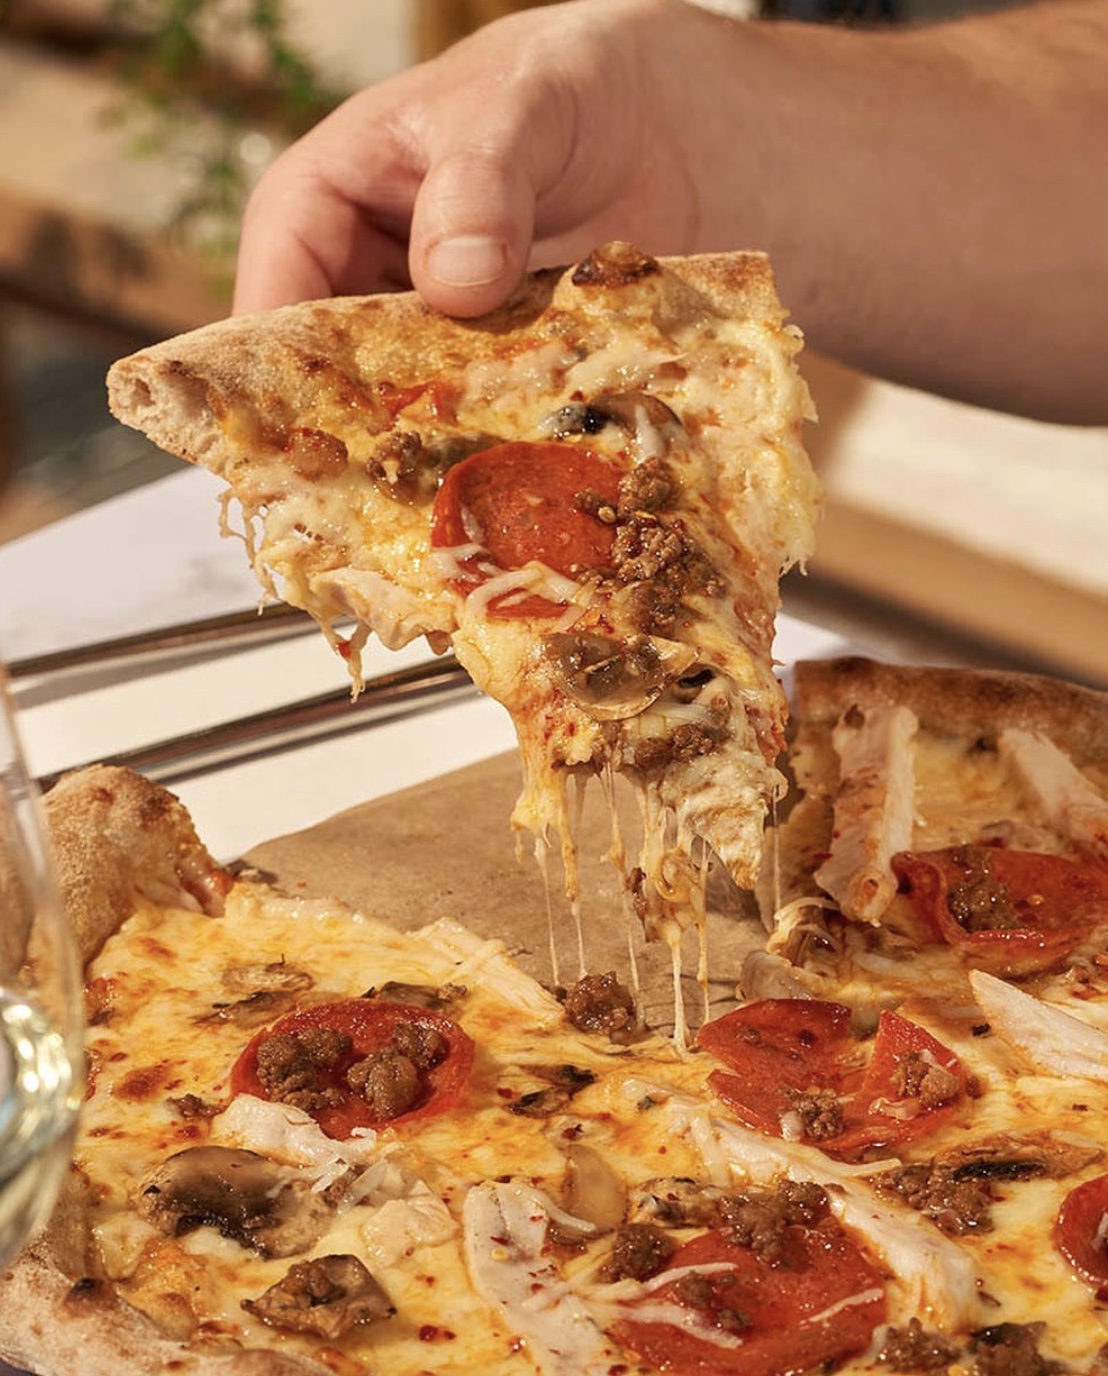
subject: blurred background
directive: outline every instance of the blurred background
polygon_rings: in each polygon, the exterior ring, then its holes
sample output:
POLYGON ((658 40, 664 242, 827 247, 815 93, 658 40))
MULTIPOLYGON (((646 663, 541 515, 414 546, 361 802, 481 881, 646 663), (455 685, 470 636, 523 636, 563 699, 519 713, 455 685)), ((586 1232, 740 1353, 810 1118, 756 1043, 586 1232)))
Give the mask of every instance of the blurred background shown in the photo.
MULTIPOLYGON (((519 3, 505 0, 0 0, 0 544, 180 467, 110 419, 104 402, 104 373, 114 357, 227 313, 238 216, 249 185, 276 151, 349 93, 436 51, 519 3)), ((979 643, 988 654, 1108 683, 1108 543, 1101 532, 1108 501, 1108 431, 1076 431, 1012 420, 876 384, 812 357, 805 368, 822 414, 811 448, 828 486, 828 512, 809 578, 786 584, 786 607, 827 618, 859 616, 888 625, 891 639, 908 622, 979 643)), ((840 24, 918 24, 999 5, 1003 0, 701 0, 713 8, 840 24)))

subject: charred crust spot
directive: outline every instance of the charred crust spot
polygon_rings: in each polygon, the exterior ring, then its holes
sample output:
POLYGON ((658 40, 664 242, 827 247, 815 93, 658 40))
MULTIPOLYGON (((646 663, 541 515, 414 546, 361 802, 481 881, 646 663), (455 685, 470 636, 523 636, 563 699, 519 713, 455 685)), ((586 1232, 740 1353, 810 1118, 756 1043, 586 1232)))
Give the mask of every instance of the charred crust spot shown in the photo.
POLYGON ((96 1278, 84 1275, 72 1284, 65 1297, 64 1304, 84 1304, 102 1298, 110 1298, 110 1290, 106 1283, 96 1278))
POLYGON ((660 275, 661 269, 656 259, 630 244, 617 241, 597 248, 578 264, 572 274, 571 280, 575 286, 590 286, 613 287, 627 285, 651 276, 660 275))

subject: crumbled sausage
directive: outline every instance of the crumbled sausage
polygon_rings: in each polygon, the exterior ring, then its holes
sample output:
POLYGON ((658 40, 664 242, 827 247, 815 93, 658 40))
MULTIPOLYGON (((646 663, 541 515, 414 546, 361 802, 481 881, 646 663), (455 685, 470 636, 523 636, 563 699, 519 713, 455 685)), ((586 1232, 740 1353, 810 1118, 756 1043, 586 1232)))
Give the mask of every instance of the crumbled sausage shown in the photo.
POLYGON ((564 1002, 566 1016, 575 1027, 586 1032, 606 1034, 612 1040, 625 1040, 637 1031, 637 1017, 632 995, 617 979, 613 971, 601 975, 583 977, 567 991, 564 1002))
POLYGON ((333 1342, 355 1326, 393 1315, 396 1310, 385 1291, 360 1261, 352 1255, 329 1255, 294 1264, 284 1277, 255 1300, 244 1300, 241 1307, 269 1325, 293 1331, 310 1333, 333 1342))
POLYGON ((962 871, 960 878, 948 886, 947 905, 954 920, 969 933, 975 932, 1017 929, 1025 925, 1013 906, 1006 887, 994 878, 988 866, 988 852, 980 847, 964 846, 958 848, 951 857, 962 871))
POLYGON ((394 1046, 385 1046, 350 1067, 346 1077, 349 1085, 365 1099, 375 1117, 388 1120, 398 1117, 412 1108, 420 1097, 422 1086, 419 1070, 414 1061, 394 1046))
POLYGON ((932 1372, 944 1369, 954 1362, 960 1352, 957 1345, 939 1333, 924 1329, 919 1320, 913 1316, 906 1327, 891 1327, 887 1330, 883 1345, 876 1358, 880 1364, 899 1372, 932 1372))
POLYGON ((628 590, 626 608, 630 623, 645 632, 665 636, 671 635, 681 611, 681 600, 678 592, 659 581, 649 581, 632 585, 628 590))
POLYGON ((918 1099, 924 1109, 937 1108, 951 1101, 960 1092, 960 1080, 953 1072, 916 1052, 910 1050, 899 1059, 893 1079, 893 1087, 899 1097, 918 1099))
POLYGON ((784 1180, 773 1190, 751 1190, 721 1199, 719 1207, 728 1237, 737 1244, 749 1248, 764 1261, 770 1264, 780 1263, 785 1257, 788 1229, 796 1227, 811 1227, 827 1216, 829 1209, 828 1197, 822 1187, 812 1182, 798 1182, 784 1180))
POLYGON ((178 1097, 171 1097, 167 1102, 184 1121, 209 1119, 216 1116, 222 1110, 222 1105, 212 1102, 206 1101, 199 1096, 190 1092, 178 1097))
POLYGON ((611 1253, 605 1267, 605 1277, 610 1280, 628 1278, 641 1281, 651 1278, 664 1269, 676 1246, 672 1237, 661 1228, 647 1223, 629 1223, 620 1227, 615 1236, 611 1253))
POLYGON ((612 558, 616 579, 629 588, 627 610, 637 628, 648 634, 663 634, 672 627, 685 597, 695 594, 718 597, 723 591, 722 579, 707 556, 687 535, 678 522, 663 520, 648 512, 625 513, 621 510, 612 547, 612 558))
POLYGON ((1063 1369, 1062 1364, 1045 1358, 1038 1350, 1038 1342, 1046 1326, 1042 1322, 1024 1324, 1004 1323, 981 1330, 974 1334, 970 1349, 973 1359, 973 1376, 1052 1376, 1063 1369))
POLYGON ((366 474, 383 493, 405 504, 419 504, 432 499, 448 469, 471 454, 497 443, 496 437, 483 433, 449 435, 429 444, 417 431, 397 429, 382 437, 378 447, 366 464, 366 474))
POLYGON ((665 460, 655 458, 637 466, 620 481, 620 513, 643 512, 654 513, 670 508, 675 504, 679 489, 676 478, 665 460))
POLYGON ((657 578, 662 571, 678 564, 687 547, 679 530, 654 521, 632 520, 620 525, 613 544, 613 558, 619 579, 626 583, 657 578))
POLYGON ((791 1111, 798 1116, 806 1138, 815 1141, 823 1141, 836 1136, 843 1130, 844 1118, 842 1103, 830 1088, 813 1091, 788 1091, 787 1096, 791 1111))
POLYGON ((430 1026, 414 1022, 399 1022, 392 1030, 390 1041, 393 1048, 411 1061, 419 1071, 426 1071, 445 1060, 449 1049, 446 1040, 438 1030, 430 1026))
POLYGON ((896 1197, 933 1220, 942 1231, 951 1236, 961 1236, 967 1233, 989 1231, 992 1226, 991 1206, 994 1199, 987 1181, 963 1174, 954 1167, 933 1162, 911 1164, 885 1171, 873 1177, 872 1182, 879 1192, 896 1197))
POLYGON ((345 472, 348 464, 348 452, 346 444, 341 438, 326 431, 308 427, 295 427, 288 432, 284 446, 288 460, 298 477, 311 481, 338 476, 345 472))
POLYGON ((310 1027, 294 1033, 276 1033, 263 1041, 258 1051, 257 1075, 269 1098, 312 1112, 341 1102, 342 1092, 327 1081, 327 1076, 350 1051, 352 1044, 350 1037, 334 1028, 310 1027))
POLYGON ((679 723, 668 735, 648 736, 636 741, 632 756, 632 762, 635 768, 645 773, 664 769, 676 761, 688 761, 711 753, 718 747, 723 736, 722 730, 701 723, 679 723))
POLYGON ((752 1320, 749 1315, 730 1307, 719 1305, 716 1300, 720 1289, 729 1283, 727 1277, 692 1271, 678 1278, 674 1283, 672 1289, 675 1298, 681 1303, 702 1310, 706 1310, 715 1326, 727 1332, 739 1333, 751 1327, 752 1320))

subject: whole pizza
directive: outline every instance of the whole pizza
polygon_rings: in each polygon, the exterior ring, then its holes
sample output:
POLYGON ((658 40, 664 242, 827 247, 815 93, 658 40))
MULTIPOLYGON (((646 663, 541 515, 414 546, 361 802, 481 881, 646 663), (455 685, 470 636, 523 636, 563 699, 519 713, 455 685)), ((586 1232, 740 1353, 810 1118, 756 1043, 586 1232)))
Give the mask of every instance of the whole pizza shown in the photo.
POLYGON ((565 275, 539 275, 492 321, 422 328, 414 301, 396 303, 386 364, 364 362, 360 321, 385 307, 345 302, 229 324, 125 361, 114 395, 153 415, 177 403, 171 447, 226 474, 251 523, 250 551, 265 582, 313 610, 352 659, 362 632, 388 625, 454 648, 519 725, 525 785, 514 823, 535 838, 533 884, 576 933, 579 969, 524 970, 512 934, 461 923, 447 883, 413 929, 210 856, 178 800, 143 777, 106 765, 67 776, 45 799, 57 858, 86 967, 88 1090, 68 1181, 54 1219, 0 1280, 0 1355, 45 1376, 207 1373, 786 1376, 829 1371, 1025 1376, 1102 1372, 1108 1273, 1108 695, 1046 677, 842 659, 793 665, 787 704, 769 656, 778 574, 809 545, 815 492, 797 438, 807 403, 764 261, 658 260, 610 245, 565 275), (658 1016, 636 964, 640 941, 667 949, 679 992, 684 933, 703 935, 724 890, 728 943, 696 946, 703 1003, 658 1016), (616 875, 614 904, 577 928, 585 850, 616 875), (596 925, 627 931, 626 951, 596 964, 596 925), (596 829, 576 798, 590 779, 613 820, 596 829), (508 352, 516 380, 498 408, 491 360, 508 352), (548 830, 562 859, 561 896, 545 871, 548 830), (402 350, 394 319, 418 341, 402 350))

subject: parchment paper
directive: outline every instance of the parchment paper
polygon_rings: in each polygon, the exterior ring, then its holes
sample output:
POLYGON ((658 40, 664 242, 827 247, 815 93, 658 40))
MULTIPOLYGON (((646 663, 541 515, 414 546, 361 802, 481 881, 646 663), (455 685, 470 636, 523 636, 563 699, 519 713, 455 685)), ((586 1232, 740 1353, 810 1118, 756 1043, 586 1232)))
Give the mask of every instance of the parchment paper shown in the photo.
MULTIPOLYGON (((560 983, 572 982, 581 975, 576 924, 564 897, 561 864, 553 856, 546 884, 525 833, 521 858, 509 819, 521 783, 518 757, 509 753, 340 814, 308 830, 271 840, 253 849, 245 858, 282 889, 316 897, 335 897, 407 931, 447 916, 483 936, 502 939, 526 971, 547 985, 553 984, 552 933, 560 983)), ((613 971, 630 986, 629 936, 634 944, 648 1022, 655 1027, 672 1026, 671 953, 662 942, 644 943, 637 920, 625 917, 617 871, 608 858, 612 826, 599 782, 590 783, 579 830, 582 928, 587 973, 613 971)), ((713 1015, 729 1006, 745 954, 765 939, 749 896, 739 892, 718 867, 709 876, 708 950, 711 981, 708 992, 713 1015)), ((686 1006, 692 1026, 700 1022, 706 999, 696 980, 699 952, 695 933, 688 932, 682 949, 686 1006)), ((638 841, 637 807, 629 796, 619 799, 621 826, 631 855, 638 841)))

